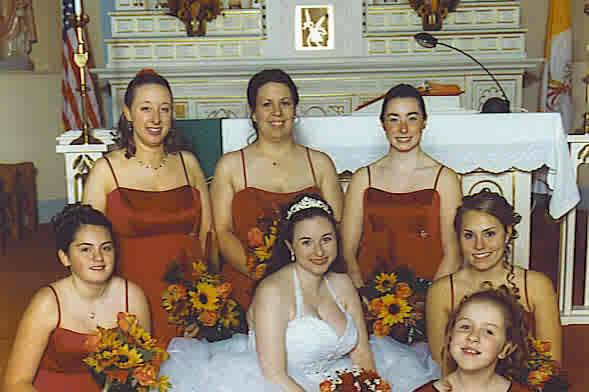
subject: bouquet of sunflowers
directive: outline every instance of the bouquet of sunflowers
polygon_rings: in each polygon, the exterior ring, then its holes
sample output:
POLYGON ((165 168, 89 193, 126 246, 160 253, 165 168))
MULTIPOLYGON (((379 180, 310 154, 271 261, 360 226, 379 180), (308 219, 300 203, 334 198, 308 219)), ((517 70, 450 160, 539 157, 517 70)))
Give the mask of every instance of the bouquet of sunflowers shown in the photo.
POLYGON ((98 326, 98 332, 87 339, 86 344, 90 354, 83 360, 90 368, 98 382, 104 386, 103 392, 142 392, 153 391, 166 392, 171 386, 166 376, 158 377, 160 366, 168 357, 168 353, 163 349, 157 346, 155 341, 138 323, 136 316, 120 311, 117 315, 117 327, 107 329, 98 326))
POLYGON ((414 342, 426 340, 425 327, 425 298, 427 290, 431 285, 430 281, 417 277, 408 267, 401 267, 389 273, 377 273, 374 279, 358 290, 363 300, 364 312, 369 332, 377 336, 389 336, 403 343, 410 344, 414 342))
POLYGON ((391 388, 389 384, 376 373, 375 371, 356 368, 348 369, 337 370, 334 375, 330 376, 320 384, 320 392, 391 392, 391 388))
POLYGON ((528 336, 528 350, 529 354, 527 366, 519 376, 517 381, 529 387, 533 391, 554 392, 569 391, 569 383, 561 372, 560 364, 552 358, 551 345, 550 341, 541 341, 528 336))
POLYGON ((277 237, 278 227, 280 223, 280 213, 277 209, 269 216, 262 217, 257 220, 257 225, 249 229, 248 234, 248 242, 246 264, 251 277, 256 280, 261 280, 266 274, 271 259, 272 253, 277 237))
POLYGON ((197 328, 196 336, 211 341, 224 340, 239 332, 245 333, 246 325, 244 311, 238 303, 230 297, 232 287, 230 283, 224 282, 219 275, 209 273, 206 265, 199 260, 190 264, 174 262, 169 268, 164 278, 170 285, 162 294, 162 306, 168 313, 168 322, 185 328, 189 326, 197 328))

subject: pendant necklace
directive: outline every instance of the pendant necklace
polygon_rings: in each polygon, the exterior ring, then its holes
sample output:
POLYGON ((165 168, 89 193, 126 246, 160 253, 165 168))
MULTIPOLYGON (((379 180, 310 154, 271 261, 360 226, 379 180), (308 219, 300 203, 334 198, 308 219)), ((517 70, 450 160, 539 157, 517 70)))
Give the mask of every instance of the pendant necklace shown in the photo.
POLYGON ((149 169, 156 171, 165 166, 168 160, 167 155, 166 153, 162 158, 159 164, 155 165, 153 165, 138 158, 136 158, 138 163, 143 167, 149 169))
MULTIPOLYGON (((96 302, 102 298, 106 292, 107 286, 105 285, 101 292, 92 302, 94 305, 94 309, 96 306, 96 302)), ((96 309, 92 310, 89 310, 87 314, 87 318, 91 320, 94 320, 96 316, 96 309)), ((72 279, 72 285, 74 289, 74 290, 77 294, 78 292, 75 287, 76 287, 72 279)))

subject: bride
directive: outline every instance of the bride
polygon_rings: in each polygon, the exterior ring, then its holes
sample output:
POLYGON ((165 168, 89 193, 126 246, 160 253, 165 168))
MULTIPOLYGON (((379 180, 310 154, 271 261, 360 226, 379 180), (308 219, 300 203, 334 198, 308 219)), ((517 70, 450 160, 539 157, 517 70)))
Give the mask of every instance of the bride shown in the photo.
POLYGON ((344 265, 339 249, 339 238, 331 207, 315 194, 304 194, 295 199, 285 210, 272 265, 275 272, 270 274, 257 287, 253 302, 248 313, 249 335, 235 335, 230 340, 213 343, 184 338, 175 338, 167 349, 172 356, 162 367, 161 373, 170 377, 174 392, 206 391, 283 391, 292 392, 319 391, 319 384, 336 370, 355 366, 367 369, 374 369, 391 384, 392 390, 396 392, 411 391, 430 380, 440 377, 438 368, 430 358, 420 357, 410 348, 389 338, 368 337, 359 296, 349 277, 343 271, 344 265))

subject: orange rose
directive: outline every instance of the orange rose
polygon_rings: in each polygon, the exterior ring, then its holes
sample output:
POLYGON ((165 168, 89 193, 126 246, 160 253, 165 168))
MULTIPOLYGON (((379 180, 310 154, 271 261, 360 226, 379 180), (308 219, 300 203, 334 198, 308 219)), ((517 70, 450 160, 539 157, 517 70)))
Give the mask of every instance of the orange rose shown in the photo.
POLYGON ((105 370, 105 374, 110 380, 119 382, 121 384, 125 384, 127 380, 129 375, 129 371, 127 370, 113 369, 115 370, 105 370))
POLYGON ((87 337, 87 338, 84 344, 88 352, 97 352, 100 340, 100 336, 97 334, 92 334, 87 337))
POLYGON ((255 271, 256 263, 256 257, 253 255, 251 254, 246 257, 246 266, 249 272, 253 273, 254 269, 255 271))
POLYGON ((376 314, 380 313, 383 308, 384 308, 384 304, 381 298, 376 298, 371 301, 370 300, 369 308, 372 313, 376 315, 376 314))
POLYGON ((226 282, 217 287, 217 291, 219 294, 219 296, 225 300, 228 298, 232 290, 232 286, 230 283, 226 282))
POLYGON ((551 351, 551 342, 549 341, 535 340, 534 338, 533 342, 533 346, 536 351, 543 354, 552 352, 551 351))
POLYGON ((203 325, 212 327, 216 324, 219 318, 219 313, 210 311, 203 311, 198 317, 199 321, 203 323, 203 325))
POLYGON ((390 327, 384 324, 383 320, 378 319, 380 320, 376 320, 373 324, 373 331, 376 336, 385 337, 383 336, 388 336, 390 332, 390 327))
POLYGON ((263 278, 265 275, 268 265, 264 263, 257 265, 255 268, 254 274, 254 278, 255 280, 259 280, 263 278))
POLYGON ((328 380, 324 380, 326 381, 321 382, 320 387, 320 392, 332 392, 332 382, 328 380))
POLYGON ((125 333, 128 333, 130 329, 134 319, 134 316, 132 316, 124 312, 118 312, 117 317, 117 324, 120 329, 125 333))
POLYGON ((141 386, 151 386, 156 383, 157 375, 157 370, 152 364, 146 364, 142 366, 134 369, 133 374, 134 377, 141 386))
POLYGON ((413 294, 413 292, 411 288, 408 284, 404 282, 399 282, 395 287, 395 295, 401 298, 405 299, 409 297, 413 294))
POLYGON ((264 234, 259 228, 255 227, 251 228, 248 232, 248 246, 252 248, 256 248, 256 247, 264 245, 264 234))
POLYGON ((531 371, 528 375, 528 384, 530 385, 537 386, 541 386, 547 381, 550 379, 550 374, 543 371, 542 372, 542 368, 537 370, 531 371))

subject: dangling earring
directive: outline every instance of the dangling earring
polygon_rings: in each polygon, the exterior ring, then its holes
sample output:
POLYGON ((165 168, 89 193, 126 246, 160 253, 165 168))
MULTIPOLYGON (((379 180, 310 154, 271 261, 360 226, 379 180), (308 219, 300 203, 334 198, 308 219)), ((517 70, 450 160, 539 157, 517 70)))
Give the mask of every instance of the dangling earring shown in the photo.
POLYGON ((296 258, 294 252, 291 252, 291 262, 295 262, 296 260, 296 258))
POLYGON ((133 125, 132 121, 128 121, 128 129, 130 134, 134 133, 133 132, 133 125))

